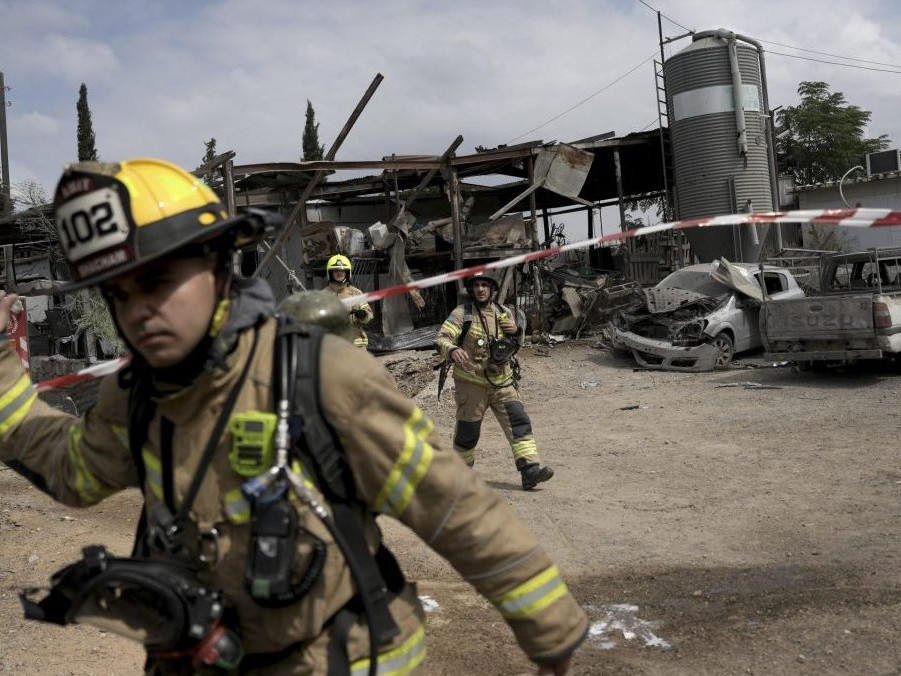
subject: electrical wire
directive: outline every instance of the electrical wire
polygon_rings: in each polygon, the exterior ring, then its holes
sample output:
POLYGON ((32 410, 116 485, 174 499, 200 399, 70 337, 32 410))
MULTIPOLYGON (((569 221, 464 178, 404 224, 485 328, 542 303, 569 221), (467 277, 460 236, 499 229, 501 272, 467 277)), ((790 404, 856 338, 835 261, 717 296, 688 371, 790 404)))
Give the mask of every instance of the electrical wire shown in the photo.
POLYGON ((798 59, 833 65, 837 65, 852 68, 897 74, 901 75, 901 70, 892 70, 858 65, 825 60, 779 52, 770 50, 767 54, 773 54, 798 59))
MULTIPOLYGON (((849 67, 859 67, 868 70, 873 70, 881 72, 901 72, 901 65, 840 55, 787 44, 769 40, 759 39, 759 42, 796 50, 845 60, 882 66, 899 69, 898 71, 884 71, 880 69, 872 68, 865 68, 848 64, 839 63, 828 61, 821 61, 819 62, 835 65, 843 65, 849 67)), ((677 26, 689 32, 695 32, 682 24, 672 19, 655 8, 643 0, 637 0, 638 2, 656 13, 659 12, 661 16, 677 26)), ((795 55, 786 54, 780 52, 770 51, 769 53, 801 59, 806 58, 813 61, 819 60, 795 55)))
POLYGON ((690 29, 678 22, 677 22, 642 0, 638 0, 639 4, 640 3, 652 11, 660 14, 664 18, 671 23, 689 32, 695 32, 691 29, 690 29))
POLYGON ((761 39, 759 42, 810 53, 837 58, 845 60, 884 66, 901 69, 901 65, 875 61, 839 55, 786 44, 768 40, 761 39))
POLYGON ((642 66, 656 57, 657 53, 656 51, 625 73, 598 90, 589 95, 574 105, 539 125, 509 140, 508 144, 512 143, 538 130, 559 119, 579 107, 583 105, 596 96, 605 91, 622 80, 642 66))

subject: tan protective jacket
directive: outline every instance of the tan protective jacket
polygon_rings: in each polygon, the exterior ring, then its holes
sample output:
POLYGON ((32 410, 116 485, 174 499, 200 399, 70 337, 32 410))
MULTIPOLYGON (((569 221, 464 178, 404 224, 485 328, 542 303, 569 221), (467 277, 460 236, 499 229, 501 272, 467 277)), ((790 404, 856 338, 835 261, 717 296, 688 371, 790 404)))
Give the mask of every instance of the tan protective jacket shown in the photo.
MULTIPOLYGON (((353 314, 350 315, 351 322, 356 329, 357 335, 354 341, 355 346, 362 348, 368 347, 368 336, 362 327, 369 324, 372 320, 374 315, 372 310, 369 304, 364 302, 347 309, 350 314, 360 309, 366 311, 366 316, 362 319, 353 314)), ((361 290, 349 284, 338 284, 333 282, 329 282, 326 288, 337 295, 339 299, 349 298, 363 293, 361 290)))
MULTIPOLYGON (((438 351, 447 361, 453 348, 460 347, 468 354, 468 361, 462 364, 454 364, 453 373, 454 378, 477 384, 500 386, 513 384, 513 373, 509 362, 497 365, 489 364, 489 339, 505 336, 499 324, 502 320, 513 319, 513 314, 493 301, 481 309, 481 319, 476 302, 458 305, 440 327, 436 340, 438 351), (458 344, 464 324, 467 320, 471 322, 469 329, 461 344, 458 344), (473 308, 470 316, 466 313, 469 307, 473 308)), ((519 341, 523 342, 521 332, 519 341)))
MULTIPOLYGON (((572 652, 586 635, 587 618, 568 591, 555 565, 498 494, 477 478, 453 452, 440 448, 430 420, 397 390, 390 374, 374 359, 337 337, 326 336, 321 350, 321 404, 325 417, 341 438, 359 497, 372 512, 397 517, 444 557, 502 613, 526 654, 535 661, 553 661, 572 652)), ((112 493, 137 484, 137 472, 128 448, 127 391, 120 389, 116 375, 107 376, 101 384, 98 402, 83 418, 72 417, 43 403, 9 344, 0 347, 0 458, 63 504, 90 506, 112 493)), ((297 644, 288 670, 270 669, 267 673, 325 673, 328 620, 355 595, 346 561, 325 527, 302 505, 298 505, 299 523, 327 543, 328 553, 324 570, 308 595, 284 609, 263 609, 243 590, 251 513, 239 490, 244 479, 229 466, 230 434, 224 433, 190 514, 203 531, 215 526, 219 533, 219 557, 203 581, 222 590, 237 612, 237 630, 247 653, 269 653, 297 644)), ((162 498, 161 419, 169 420, 173 431, 173 479, 176 504, 184 496, 218 414, 249 355, 254 329, 242 332, 227 369, 203 374, 189 387, 159 401, 142 454, 146 468, 144 492, 149 507, 162 498)), ((397 673, 406 673, 423 659, 424 615, 411 584, 390 606, 402 633, 386 651, 397 673)), ((259 330, 259 344, 233 412, 274 410, 271 387, 275 321, 270 319, 259 330)), ((354 673, 365 673, 368 640, 362 624, 350 630, 347 647, 354 673)), ((378 544, 374 517, 367 513, 364 518, 373 552, 378 544)))

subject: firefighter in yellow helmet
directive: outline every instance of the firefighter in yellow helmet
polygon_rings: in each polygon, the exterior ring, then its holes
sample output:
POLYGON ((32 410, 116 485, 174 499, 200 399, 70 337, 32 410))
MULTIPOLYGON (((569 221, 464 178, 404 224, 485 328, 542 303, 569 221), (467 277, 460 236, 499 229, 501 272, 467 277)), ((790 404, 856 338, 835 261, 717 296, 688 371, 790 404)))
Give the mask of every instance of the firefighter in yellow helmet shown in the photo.
POLYGON ((509 442, 516 469, 520 472, 523 490, 529 490, 554 476, 552 467, 541 465, 530 419, 515 386, 514 355, 522 340, 523 329, 517 326, 512 313, 497 301, 498 283, 491 272, 479 272, 464 281, 472 301, 456 307, 441 326, 436 338, 438 351, 453 368, 457 409, 454 439, 454 448, 468 466, 473 467, 483 418, 488 408, 492 410, 509 442))
MULTIPOLYGON (((10 344, 0 344, 0 460, 57 501, 76 507, 90 506, 125 488, 139 487, 146 504, 133 558, 117 558, 98 546, 84 548, 83 558, 55 574, 48 596, 23 595, 27 618, 57 623, 95 623, 143 642, 148 654, 147 673, 409 674, 425 659, 425 616, 417 595, 382 542, 374 515, 389 514, 411 528, 495 606, 541 673, 565 674, 588 628, 587 618, 569 593, 556 566, 499 495, 470 472, 455 453, 441 452, 431 421, 398 391, 391 376, 375 359, 343 339, 275 315, 275 302, 265 281, 234 278, 231 253, 260 237, 268 225, 265 213, 229 218, 213 192, 181 168, 158 160, 136 159, 113 164, 79 163, 67 167, 57 187, 54 208, 59 237, 75 278, 69 288, 98 286, 133 357, 126 371, 102 377, 96 404, 80 418, 46 406, 10 344)), ((0 330, 5 329, 16 295, 0 293, 0 330)))
MULTIPOLYGON (((327 262, 326 269, 328 280, 327 289, 337 295, 339 299, 360 295, 362 291, 350 284, 352 265, 350 260, 342 254, 337 254, 330 257, 327 262)), ((364 302, 347 309, 358 334, 353 343, 357 346, 364 349, 368 348, 368 336, 363 327, 369 324, 373 318, 373 313, 369 304, 364 302)))

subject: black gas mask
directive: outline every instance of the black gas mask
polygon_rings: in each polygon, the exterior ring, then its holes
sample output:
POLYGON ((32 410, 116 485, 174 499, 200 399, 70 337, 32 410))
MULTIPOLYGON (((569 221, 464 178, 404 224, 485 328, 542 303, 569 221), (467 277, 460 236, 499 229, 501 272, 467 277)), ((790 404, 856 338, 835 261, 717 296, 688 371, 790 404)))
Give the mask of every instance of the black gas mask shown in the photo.
POLYGON ((489 363, 494 364, 500 364, 505 363, 511 359, 518 350, 520 346, 517 336, 511 335, 506 335, 499 338, 493 337, 489 339, 489 363))
POLYGON ((236 668, 243 655, 239 640, 221 624, 224 605, 221 593, 207 588, 198 581, 189 568, 175 562, 136 558, 112 558, 103 546, 84 547, 82 559, 60 570, 52 576, 50 592, 40 601, 32 600, 38 589, 27 589, 19 595, 27 619, 59 624, 88 624, 142 643, 150 654, 162 657, 190 657, 196 669, 205 665, 227 670, 236 668))

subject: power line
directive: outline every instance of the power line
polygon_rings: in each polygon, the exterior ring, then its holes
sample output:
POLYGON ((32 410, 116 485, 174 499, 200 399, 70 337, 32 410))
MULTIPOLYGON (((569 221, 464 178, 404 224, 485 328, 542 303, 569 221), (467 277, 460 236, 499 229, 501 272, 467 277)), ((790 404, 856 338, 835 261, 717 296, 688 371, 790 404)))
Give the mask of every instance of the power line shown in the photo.
POLYGON ((838 58, 850 61, 854 61, 878 65, 888 66, 901 69, 901 65, 881 62, 844 56, 795 46, 767 40, 762 40, 761 38, 760 42, 811 53, 838 58))
POLYGON ((668 21, 681 28, 689 32, 695 32, 691 29, 690 29, 678 22, 677 22, 642 0, 638 0, 639 4, 640 3, 652 11, 659 14, 668 21))
POLYGON ((546 126, 586 103, 591 99, 608 89, 622 80, 655 57, 657 53, 656 51, 625 73, 603 87, 589 95, 571 107, 533 128, 508 141, 508 144, 518 140, 546 126))
POLYGON ((773 54, 804 60, 828 64, 873 71, 897 74, 901 75, 901 70, 893 70, 877 68, 825 60, 773 51, 769 51, 769 54, 773 54))

